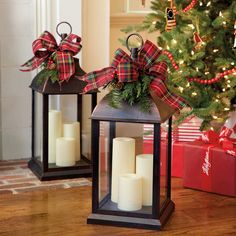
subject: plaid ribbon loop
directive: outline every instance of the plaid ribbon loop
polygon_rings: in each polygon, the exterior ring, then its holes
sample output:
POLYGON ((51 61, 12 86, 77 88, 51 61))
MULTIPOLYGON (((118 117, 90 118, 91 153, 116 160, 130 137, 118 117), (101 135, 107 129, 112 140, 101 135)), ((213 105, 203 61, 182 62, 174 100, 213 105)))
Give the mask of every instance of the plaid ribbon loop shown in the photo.
POLYGON ((61 81, 68 80, 75 72, 75 65, 73 56, 74 56, 80 51, 82 47, 80 43, 81 42, 81 38, 75 34, 71 34, 61 41, 62 42, 58 45, 53 35, 49 31, 44 31, 42 35, 32 43, 32 45, 34 56, 20 67, 27 67, 27 69, 21 69, 21 71, 32 71, 38 67, 50 57, 56 54, 55 61, 57 68, 59 79, 61 81))
POLYGON ((81 80, 88 82, 83 92, 85 93, 91 90, 96 89, 105 85, 112 81, 115 78, 117 78, 119 82, 134 82, 138 80, 140 72, 141 73, 152 77, 153 79, 150 85, 150 89, 154 94, 160 98, 174 109, 181 109, 185 104, 183 99, 176 95, 171 93, 167 88, 165 84, 166 75, 167 69, 167 64, 165 61, 157 62, 156 61, 162 53, 160 49, 151 42, 148 39, 144 44, 139 54, 137 59, 133 60, 128 54, 121 49, 119 49, 115 52, 115 56, 112 63, 110 67, 105 68, 101 70, 91 72, 80 77, 77 78, 81 80))

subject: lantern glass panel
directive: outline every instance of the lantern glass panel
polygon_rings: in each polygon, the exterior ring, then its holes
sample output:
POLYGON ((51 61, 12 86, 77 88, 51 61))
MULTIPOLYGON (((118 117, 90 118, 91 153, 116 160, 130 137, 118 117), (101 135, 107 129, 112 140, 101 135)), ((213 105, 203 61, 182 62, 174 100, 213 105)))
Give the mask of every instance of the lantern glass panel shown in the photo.
MULTIPOLYGON (((99 194, 98 192, 99 206, 100 210, 104 211, 115 211, 120 213, 118 214, 127 214, 128 211, 131 214, 143 214, 152 215, 152 199, 153 183, 152 179, 153 171, 153 167, 151 163, 153 163, 153 125, 149 124, 116 122, 104 122, 100 122, 99 137, 99 186, 99 194), (127 174, 133 174, 140 177, 139 182, 135 181, 128 189, 125 181, 123 186, 120 177, 127 174), (148 154, 144 158, 150 158, 151 162, 141 162, 137 160, 137 155, 141 155, 144 154, 148 154), (125 202, 130 200, 134 200, 134 208, 130 209, 126 208, 125 202), (143 182, 142 175, 146 175, 144 178, 151 178, 143 182), (109 163, 110 157, 112 164, 109 163), (125 199, 122 204, 122 198, 125 199), (126 139, 128 143, 126 145, 126 139), (142 185, 136 185, 140 183, 142 185), (111 171, 109 168, 110 165, 111 171)), ((132 206, 132 202, 127 204, 132 206)))
POLYGON ((168 184, 167 180, 168 160, 167 162, 168 154, 168 122, 166 122, 161 124, 161 143, 160 162, 160 207, 162 207, 165 202, 167 198, 167 191, 168 187, 167 184, 168 184))
POLYGON ((110 153, 109 148, 110 139, 109 138, 109 122, 101 122, 100 125, 100 129, 99 148, 99 187, 100 191, 99 196, 99 201, 102 201, 109 193, 109 168, 108 166, 110 153))
POLYGON ((34 142, 33 157, 37 159, 37 161, 43 162, 42 161, 42 136, 43 127, 42 108, 42 94, 35 92, 34 95, 35 104, 34 109, 34 134, 33 138, 34 142))

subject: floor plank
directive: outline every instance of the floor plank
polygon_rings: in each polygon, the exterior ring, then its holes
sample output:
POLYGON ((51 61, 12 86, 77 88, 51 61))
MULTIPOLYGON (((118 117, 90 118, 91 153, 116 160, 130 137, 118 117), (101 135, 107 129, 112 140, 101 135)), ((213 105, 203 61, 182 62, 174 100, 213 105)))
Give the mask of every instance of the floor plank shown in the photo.
POLYGON ((91 186, 84 186, 68 189, 50 189, 42 191, 38 191, 22 193, 16 195, 10 194, 4 194, 0 195, 0 236, 16 236, 41 235, 90 236, 94 235, 101 236, 121 236, 166 235, 236 235, 236 198, 217 195, 183 188, 181 179, 173 178, 173 187, 172 196, 177 208, 162 232, 156 231, 93 225, 87 225, 86 219, 91 211, 91 186))

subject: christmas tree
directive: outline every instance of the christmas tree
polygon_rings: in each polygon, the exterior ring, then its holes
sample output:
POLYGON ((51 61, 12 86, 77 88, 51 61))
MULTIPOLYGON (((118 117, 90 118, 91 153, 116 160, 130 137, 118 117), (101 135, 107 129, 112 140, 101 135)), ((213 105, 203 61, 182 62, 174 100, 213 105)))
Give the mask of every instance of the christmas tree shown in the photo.
POLYGON ((154 0, 151 4, 152 13, 148 14, 142 25, 134 27, 130 26, 123 30, 126 33, 133 31, 139 31, 146 30, 149 32, 157 31, 157 45, 162 48, 164 53, 160 58, 160 60, 166 59, 169 63, 169 71, 167 81, 168 88, 174 93, 182 97, 191 108, 187 110, 183 109, 178 117, 180 122, 189 116, 194 115, 203 120, 201 129, 210 129, 213 123, 218 123, 222 124, 229 117, 229 112, 235 109, 233 105, 236 101, 236 43, 235 39, 236 35, 236 0, 231 0, 154 0))

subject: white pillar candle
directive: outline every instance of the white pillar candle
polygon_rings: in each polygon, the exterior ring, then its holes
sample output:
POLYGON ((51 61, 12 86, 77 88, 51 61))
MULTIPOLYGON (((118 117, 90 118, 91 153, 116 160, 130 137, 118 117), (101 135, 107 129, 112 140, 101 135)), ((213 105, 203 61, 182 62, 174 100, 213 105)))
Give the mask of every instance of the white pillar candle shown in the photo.
POLYGON ((49 111, 48 126, 48 162, 51 163, 55 163, 56 161, 56 139, 60 137, 61 137, 62 133, 62 127, 61 129, 62 123, 62 116, 61 111, 57 110, 51 110, 49 111))
POLYGON ((78 161, 81 159, 80 144, 80 123, 78 122, 72 122, 70 123, 64 123, 63 126, 63 137, 72 138, 76 139, 75 140, 75 160, 78 161))
POLYGON ((153 155, 151 154, 141 154, 136 156, 136 173, 137 175, 142 177, 142 186, 143 190, 142 197, 142 205, 147 206, 151 206, 152 204, 153 183, 153 155))
POLYGON ((111 195, 111 199, 112 201, 117 203, 118 201, 118 190, 119 176, 120 174, 129 173, 134 173, 135 171, 135 139, 126 137, 118 137, 113 139, 112 161, 112 174, 111 195))
POLYGON ((67 166, 71 166, 75 165, 75 139, 73 138, 69 138, 61 137, 56 139, 56 165, 59 166, 65 167, 67 166))
POLYGON ((118 209, 126 211, 136 211, 141 209, 142 207, 142 178, 139 176, 135 174, 124 174, 119 176, 119 182, 118 201, 118 209))

